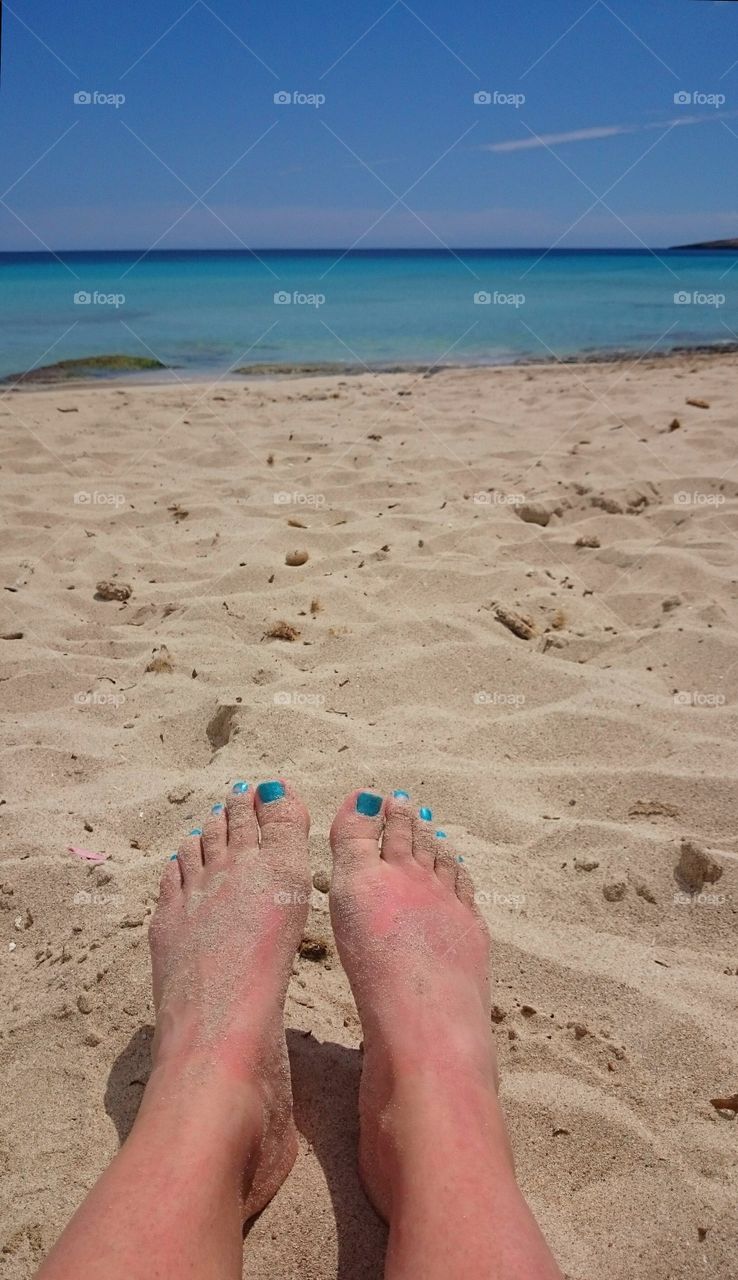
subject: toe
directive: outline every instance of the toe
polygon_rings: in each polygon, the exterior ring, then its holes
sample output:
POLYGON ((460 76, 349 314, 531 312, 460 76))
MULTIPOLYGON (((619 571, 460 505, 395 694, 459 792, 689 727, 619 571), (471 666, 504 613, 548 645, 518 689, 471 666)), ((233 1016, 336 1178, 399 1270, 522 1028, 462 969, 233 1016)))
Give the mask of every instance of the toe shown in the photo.
POLYGON ((385 803, 381 796, 373 792, 363 790, 354 792, 344 800, 331 827, 330 840, 336 866, 350 861, 371 859, 379 860, 379 839, 383 828, 385 803))
POLYGON ((178 859, 183 881, 186 885, 188 879, 202 871, 203 866, 202 853, 201 831, 200 827, 194 827, 181 842, 178 851, 178 859))
POLYGON ((265 854, 272 852, 283 858, 294 852, 304 859, 310 823, 308 810, 294 787, 283 779, 259 783, 255 793, 255 810, 261 833, 261 847, 265 854))
POLYGON ((455 893, 456 883, 457 864, 454 855, 448 845, 448 840, 443 832, 435 832, 436 847, 435 856, 435 870, 437 878, 451 891, 455 893))
POLYGON ((413 850, 413 812, 409 796, 402 792, 394 792, 393 797, 387 800, 385 807, 385 824, 382 838, 381 855, 384 861, 398 863, 411 861, 413 850))
POLYGON ((158 899, 157 914, 174 904, 181 898, 182 875, 177 854, 172 854, 168 858, 161 876, 158 899))
POLYGON ((237 853, 258 848, 259 840, 259 829, 254 809, 254 790, 248 783, 240 780, 233 783, 226 801, 228 849, 232 853, 237 853))
POLYGON ((216 803, 204 823, 202 840, 203 852, 203 858, 206 865, 225 860, 228 854, 228 823, 224 803, 216 803))
POLYGON ((456 862, 456 872, 455 887, 457 897, 467 906, 478 911, 478 905, 474 883, 465 865, 457 857, 456 862))
POLYGON ((417 863, 429 870, 434 870, 437 843, 435 835, 435 829, 432 824, 432 811, 426 806, 422 806, 413 817, 413 855, 417 863))

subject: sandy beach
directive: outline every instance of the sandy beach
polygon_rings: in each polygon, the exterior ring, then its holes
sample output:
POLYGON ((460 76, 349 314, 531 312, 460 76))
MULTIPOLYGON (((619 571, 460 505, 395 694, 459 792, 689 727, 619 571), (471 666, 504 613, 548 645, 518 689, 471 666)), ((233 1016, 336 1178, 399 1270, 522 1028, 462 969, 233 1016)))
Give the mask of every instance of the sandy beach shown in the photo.
POLYGON ((234 779, 291 778, 312 810, 311 857, 316 886, 307 930, 327 944, 327 957, 296 962, 286 1009, 301 1152, 292 1176, 249 1232, 247 1270, 251 1279, 374 1280, 381 1276, 386 1232, 361 1193, 354 1166, 361 1028, 334 948, 327 909, 328 827, 342 797, 354 787, 404 788, 433 811, 473 874, 494 942, 495 1024, 505 1103, 521 1185, 569 1280, 732 1280, 738 1249, 736 1150, 738 1097, 738 800, 737 796, 738 356, 706 354, 629 362, 168 385, 109 384, 6 391, 0 399, 3 514, 1 665, 3 720, 0 1068, 4 1085, 0 1121, 1 1261, 7 1280, 27 1280, 130 1129, 147 1075, 152 1022, 147 930, 165 857, 234 779), (69 848, 107 855, 93 865, 69 848))

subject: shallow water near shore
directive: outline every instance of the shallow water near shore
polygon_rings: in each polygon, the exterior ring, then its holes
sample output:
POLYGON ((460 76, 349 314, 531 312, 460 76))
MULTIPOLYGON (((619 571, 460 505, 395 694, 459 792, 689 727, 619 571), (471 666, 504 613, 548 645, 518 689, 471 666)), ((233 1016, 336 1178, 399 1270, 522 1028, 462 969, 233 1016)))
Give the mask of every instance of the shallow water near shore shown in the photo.
POLYGON ((117 353, 156 360, 188 377, 218 375, 232 369, 291 371, 297 366, 332 366, 328 371, 405 366, 510 364, 529 360, 588 359, 621 353, 666 352, 678 347, 730 347, 738 330, 738 254, 734 251, 551 251, 539 250, 383 251, 276 251, 231 252, 0 254, 0 378, 68 359, 117 353))

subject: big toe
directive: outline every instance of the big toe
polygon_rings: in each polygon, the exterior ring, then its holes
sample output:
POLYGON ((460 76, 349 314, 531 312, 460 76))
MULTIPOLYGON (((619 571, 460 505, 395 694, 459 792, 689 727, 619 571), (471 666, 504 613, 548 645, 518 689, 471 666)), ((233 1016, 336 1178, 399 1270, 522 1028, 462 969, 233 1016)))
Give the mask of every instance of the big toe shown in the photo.
POLYGON ((382 796, 372 791, 362 790, 353 792, 343 802, 331 826, 330 841, 336 868, 379 859, 379 841, 383 828, 386 803, 382 796))

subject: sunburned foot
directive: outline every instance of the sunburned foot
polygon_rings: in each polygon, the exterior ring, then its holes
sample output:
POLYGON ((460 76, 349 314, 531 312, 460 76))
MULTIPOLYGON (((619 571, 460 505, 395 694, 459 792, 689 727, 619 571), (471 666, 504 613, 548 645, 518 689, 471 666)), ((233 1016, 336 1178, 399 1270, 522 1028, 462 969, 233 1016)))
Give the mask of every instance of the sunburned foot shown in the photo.
POLYGON ((415 809, 403 793, 384 802, 370 793, 355 793, 343 803, 331 830, 334 868, 330 902, 334 933, 363 1025, 364 1055, 360 1100, 361 1123, 360 1170, 368 1194, 380 1212, 389 1218, 389 1194, 397 1145, 402 1142, 402 1107, 441 1093, 486 1106, 496 1106, 497 1071, 490 1024, 489 935, 475 904, 473 885, 464 867, 455 859, 446 840, 436 835, 429 809, 415 809))
POLYGON ((291 1111, 291 1090, 283 1024, 283 1008, 292 962, 301 938, 308 908, 310 885, 306 848, 309 819, 304 805, 287 783, 264 783, 256 790, 236 782, 224 805, 216 805, 202 827, 191 832, 163 873, 159 902, 150 930, 154 993, 157 1016, 152 1074, 141 1109, 165 1105, 183 1092, 187 1107, 221 1108, 237 1144, 240 1130, 249 1161, 244 1184, 244 1218, 260 1211, 276 1191, 294 1162, 298 1144, 291 1111))

